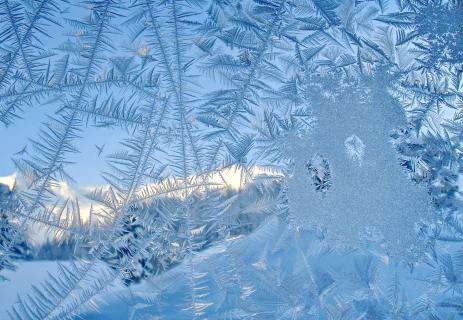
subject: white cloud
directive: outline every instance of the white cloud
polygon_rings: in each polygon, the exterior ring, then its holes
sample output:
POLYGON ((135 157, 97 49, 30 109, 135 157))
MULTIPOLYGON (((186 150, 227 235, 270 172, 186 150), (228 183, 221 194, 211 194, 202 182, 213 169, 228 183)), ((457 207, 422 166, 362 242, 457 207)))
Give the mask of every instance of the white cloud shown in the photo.
MULTIPOLYGON (((279 176, 283 174, 271 168, 253 166, 247 169, 247 173, 243 167, 232 166, 227 168, 219 170, 199 176, 189 178, 189 183, 193 183, 202 181, 212 185, 214 189, 226 189, 239 190, 245 187, 251 180, 260 175, 279 176)), ((109 185, 94 186, 96 185, 81 186, 83 187, 74 186, 65 181, 60 181, 51 189, 60 200, 69 200, 68 205, 75 204, 77 199, 79 205, 80 213, 80 217, 84 222, 89 220, 91 210, 96 213, 101 212, 105 209, 103 205, 87 198, 85 194, 91 193, 94 189, 104 189, 109 188, 109 185)), ((167 178, 157 183, 152 183, 139 187, 137 193, 147 189, 157 189, 161 190, 161 185, 168 183, 172 187, 182 184, 182 180, 171 178, 167 178)), ((6 184, 11 188, 17 179, 17 174, 14 173, 8 176, 0 177, 0 183, 6 184)), ((181 198, 193 192, 195 188, 194 187, 185 194, 185 190, 179 190, 168 193, 164 196, 181 198)), ((18 179, 18 189, 25 187, 21 182, 20 176, 18 179)), ((153 192, 154 197, 158 192, 153 192)), ((60 210, 58 206, 55 210, 60 210)))
POLYGON ((67 199, 75 199, 77 196, 76 190, 70 185, 65 181, 60 181, 57 186, 53 186, 52 189, 53 192, 62 198, 67 199))
POLYGON ((8 186, 11 190, 15 184, 17 176, 17 174, 15 173, 12 174, 8 176, 6 176, 0 177, 0 184, 4 184, 8 186))

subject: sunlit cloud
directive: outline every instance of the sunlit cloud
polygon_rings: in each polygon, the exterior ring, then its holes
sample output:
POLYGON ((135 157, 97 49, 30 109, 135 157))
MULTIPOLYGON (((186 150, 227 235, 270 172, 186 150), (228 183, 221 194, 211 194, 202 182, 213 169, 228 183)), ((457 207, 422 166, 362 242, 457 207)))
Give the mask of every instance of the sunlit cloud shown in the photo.
MULTIPOLYGON (((201 175, 189 177, 187 183, 181 179, 169 177, 157 182, 144 184, 138 188, 135 194, 139 195, 149 190, 155 190, 149 193, 146 197, 140 196, 143 201, 149 201, 155 198, 160 197, 183 199, 199 189, 200 187, 205 185, 207 189, 222 190, 230 190, 237 191, 242 190, 258 176, 277 177, 281 177, 283 173, 272 168, 256 166, 246 168, 238 166, 230 166, 201 175), (167 190, 167 192, 156 192, 156 190, 167 190), (180 188, 185 184, 188 188, 180 188)), ((56 197, 61 203, 65 204, 76 213, 78 208, 79 219, 84 223, 88 222, 92 214, 105 216, 105 207, 104 205, 89 198, 87 195, 98 189, 106 191, 109 189, 109 185, 95 185, 79 186, 73 185, 65 181, 60 181, 51 188, 56 197)), ((0 177, 0 182, 12 188, 15 183, 17 183, 17 188, 21 189, 25 188, 24 183, 21 183, 21 178, 14 173, 8 176, 0 177)), ((51 205, 47 208, 57 214, 62 211, 60 206, 54 207, 51 205)))
POLYGON ((17 175, 18 174, 14 173, 8 176, 1 176, 0 179, 0 184, 2 184, 7 185, 11 190, 15 184, 15 183, 17 179, 17 175))
POLYGON ((75 199, 77 196, 76 188, 75 190, 70 184, 65 181, 60 181, 59 183, 51 188, 54 193, 60 197, 66 199, 75 199))

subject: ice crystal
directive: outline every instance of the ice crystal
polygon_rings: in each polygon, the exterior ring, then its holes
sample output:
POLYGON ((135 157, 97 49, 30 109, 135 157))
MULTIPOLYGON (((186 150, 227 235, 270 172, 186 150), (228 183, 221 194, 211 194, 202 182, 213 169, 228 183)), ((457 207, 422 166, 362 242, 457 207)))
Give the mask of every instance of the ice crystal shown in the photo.
POLYGON ((330 166, 327 160, 317 153, 306 165, 308 171, 312 180, 312 183, 316 191, 324 193, 328 191, 331 186, 331 173, 330 166))
MULTIPOLYGON (((288 180, 289 211, 295 223, 301 223, 307 228, 314 225, 327 230, 328 238, 346 244, 359 244, 361 235, 369 228, 375 228, 382 236, 388 251, 397 255, 417 259, 417 247, 424 248, 423 242, 415 233, 415 224, 422 220, 431 219, 431 199, 424 187, 411 182, 406 172, 400 165, 397 153, 390 139, 390 134, 394 128, 405 124, 405 120, 393 98, 385 99, 379 84, 375 89, 365 84, 353 83, 337 91, 337 95, 327 99, 316 95, 312 107, 316 121, 313 130, 300 138, 292 137, 287 141, 291 146, 290 157, 293 162, 292 172, 288 180), (323 198, 316 195, 317 190, 308 186, 304 165, 310 157, 320 158, 316 155, 323 155, 323 161, 329 161, 330 175, 330 188, 323 198), (353 98, 366 89, 370 89, 361 100, 353 98), (366 144, 369 152, 365 152, 366 144)), ((335 79, 327 79, 326 83, 337 83, 335 79)), ((313 97, 315 91, 309 89, 313 97)))
POLYGON ((30 292, 24 290, 8 312, 11 319, 68 319, 93 316, 111 290, 129 291, 129 313, 120 312, 121 302, 102 318, 243 319, 332 319, 449 319, 461 316, 463 241, 462 204, 460 191, 462 167, 463 89, 461 26, 462 7, 460 1, 434 0, 413 1, 301 0, 85 0, 81 2, 54 0, 1 0, 0 5, 0 157, 10 187, 0 201, 1 225, 0 271, 14 268, 16 259, 24 259, 27 235, 48 244, 73 243, 73 259, 62 264, 30 292))
POLYGON ((354 162, 361 166, 363 161, 365 150, 365 146, 361 139, 357 136, 353 134, 345 140, 344 144, 345 146, 346 152, 349 158, 350 159, 354 162))

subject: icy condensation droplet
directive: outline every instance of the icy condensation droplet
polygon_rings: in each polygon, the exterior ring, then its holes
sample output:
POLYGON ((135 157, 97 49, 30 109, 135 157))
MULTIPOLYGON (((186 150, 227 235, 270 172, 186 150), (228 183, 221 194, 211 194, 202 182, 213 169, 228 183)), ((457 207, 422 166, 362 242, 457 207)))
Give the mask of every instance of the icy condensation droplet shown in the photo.
POLYGON ((344 143, 347 154, 352 161, 353 161, 360 166, 362 165, 364 155, 365 151, 365 145, 361 139, 357 136, 354 134, 352 135, 346 139, 344 143))

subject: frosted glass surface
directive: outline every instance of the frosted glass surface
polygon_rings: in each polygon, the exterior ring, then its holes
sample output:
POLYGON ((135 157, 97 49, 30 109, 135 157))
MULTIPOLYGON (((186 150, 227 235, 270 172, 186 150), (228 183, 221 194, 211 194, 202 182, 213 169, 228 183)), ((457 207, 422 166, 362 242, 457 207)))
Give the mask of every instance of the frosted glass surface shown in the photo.
POLYGON ((463 319, 463 206, 461 193, 463 114, 463 5, 455 0, 0 0, 0 319, 177 319, 463 319))

